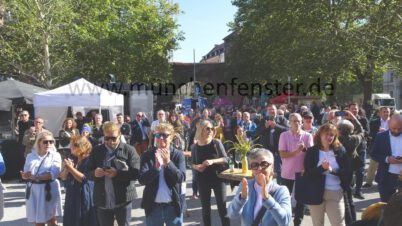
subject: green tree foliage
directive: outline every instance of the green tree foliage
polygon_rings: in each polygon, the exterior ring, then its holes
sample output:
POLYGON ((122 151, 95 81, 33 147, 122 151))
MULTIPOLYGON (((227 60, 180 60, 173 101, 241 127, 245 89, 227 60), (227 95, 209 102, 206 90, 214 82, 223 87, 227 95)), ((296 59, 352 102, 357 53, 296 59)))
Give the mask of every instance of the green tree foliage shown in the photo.
POLYGON ((309 82, 314 80, 318 77, 339 87, 346 83, 357 81, 363 88, 366 100, 370 98, 372 81, 381 81, 382 72, 387 64, 396 66, 400 64, 401 32, 401 6, 398 0, 377 1, 369 0, 352 1, 346 0, 314 0, 310 1, 296 0, 272 0, 268 1, 260 0, 234 0, 233 4, 239 8, 231 27, 235 34, 230 49, 230 54, 226 57, 231 73, 239 77, 252 77, 259 81, 286 80, 287 76, 291 76, 292 82, 297 81, 309 82))
POLYGON ((103 81, 106 74, 111 73, 117 75, 118 81, 125 82, 150 81, 156 78, 162 78, 169 79, 168 53, 176 48, 178 41, 183 38, 174 17, 179 11, 177 4, 171 4, 167 1, 161 0, 33 0, 5 0, 4 6, 9 15, 3 27, 0 28, 0 73, 10 74, 22 80, 29 78, 38 83, 52 85, 51 81, 58 83, 71 80, 73 76, 81 76, 96 81, 103 81))

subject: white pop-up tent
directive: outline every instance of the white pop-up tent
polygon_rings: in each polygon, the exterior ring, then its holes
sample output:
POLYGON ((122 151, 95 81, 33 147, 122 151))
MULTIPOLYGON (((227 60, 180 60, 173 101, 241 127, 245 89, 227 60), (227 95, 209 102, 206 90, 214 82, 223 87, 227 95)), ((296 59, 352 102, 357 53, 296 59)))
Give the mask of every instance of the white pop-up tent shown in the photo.
POLYGON ((124 113, 124 96, 107 90, 93 84, 84 79, 79 79, 71 83, 55 89, 43 92, 35 93, 33 99, 33 103, 35 111, 35 115, 43 118, 45 122, 45 127, 57 137, 63 122, 67 115, 67 110, 70 105, 72 108, 73 112, 82 111, 85 109, 108 109, 111 121, 116 119, 116 113, 124 113))

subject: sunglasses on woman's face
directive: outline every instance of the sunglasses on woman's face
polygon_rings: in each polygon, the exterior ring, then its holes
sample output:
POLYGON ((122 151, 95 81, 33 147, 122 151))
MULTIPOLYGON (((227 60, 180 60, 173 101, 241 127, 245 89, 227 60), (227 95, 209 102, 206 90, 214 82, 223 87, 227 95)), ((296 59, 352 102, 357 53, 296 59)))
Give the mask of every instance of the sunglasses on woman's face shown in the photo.
POLYGON ((259 168, 260 166, 262 170, 264 170, 270 166, 272 164, 266 161, 262 161, 261 163, 255 162, 254 162, 250 164, 250 168, 253 170, 258 170, 259 168))
POLYGON ((215 131, 215 128, 213 127, 206 127, 205 129, 208 131, 215 131))
POLYGON ((171 134, 160 133, 156 133, 155 136, 155 138, 160 139, 167 139, 170 135, 171 134))
POLYGON ((43 139, 42 144, 46 145, 49 144, 54 144, 54 140, 44 140, 43 139))

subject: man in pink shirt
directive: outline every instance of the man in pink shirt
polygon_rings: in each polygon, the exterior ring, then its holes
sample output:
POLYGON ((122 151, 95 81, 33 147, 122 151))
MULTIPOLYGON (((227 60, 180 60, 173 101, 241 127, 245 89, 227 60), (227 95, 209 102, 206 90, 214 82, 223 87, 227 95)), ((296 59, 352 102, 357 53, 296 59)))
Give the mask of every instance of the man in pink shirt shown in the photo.
MULTIPOLYGON (((313 137, 310 133, 306 132, 301 129, 302 125, 302 118, 300 114, 296 113, 292 113, 289 117, 290 126, 290 130, 282 133, 280 136, 278 149, 280 156, 282 160, 282 170, 281 174, 282 180, 282 184, 288 188, 290 193, 292 193, 294 183, 295 179, 295 173, 303 171, 303 163, 306 149, 313 146, 313 137)), ((294 221, 294 225, 296 226, 300 225, 303 218, 304 206, 305 205, 297 203, 294 221)))

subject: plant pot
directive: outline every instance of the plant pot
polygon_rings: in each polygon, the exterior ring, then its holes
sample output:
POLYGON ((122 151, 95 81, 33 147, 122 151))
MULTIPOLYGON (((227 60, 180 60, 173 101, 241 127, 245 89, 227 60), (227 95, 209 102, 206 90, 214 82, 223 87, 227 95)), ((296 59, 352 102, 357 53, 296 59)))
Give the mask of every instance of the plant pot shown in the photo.
POLYGON ((242 163, 242 174, 248 174, 248 169, 249 171, 248 166, 248 161, 246 156, 244 156, 241 161, 242 163))

